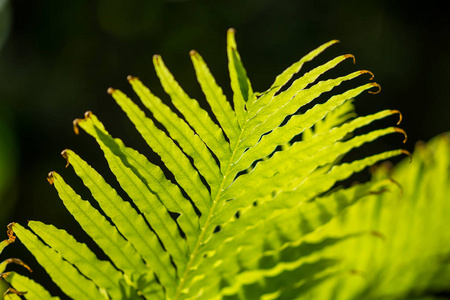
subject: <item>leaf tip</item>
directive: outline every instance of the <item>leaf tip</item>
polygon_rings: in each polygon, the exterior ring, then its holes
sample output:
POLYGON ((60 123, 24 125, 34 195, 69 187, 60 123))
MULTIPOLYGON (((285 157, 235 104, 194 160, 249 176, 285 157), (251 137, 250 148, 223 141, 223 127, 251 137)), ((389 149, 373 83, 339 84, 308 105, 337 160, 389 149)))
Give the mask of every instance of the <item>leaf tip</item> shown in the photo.
POLYGON ((130 82, 131 84, 131 82, 139 79, 140 78, 130 75, 128 75, 127 78, 128 82, 130 82))
POLYGON ((391 110, 391 114, 399 114, 399 121, 395 124, 398 125, 402 122, 403 116, 402 118, 402 113, 398 110, 391 110))
POLYGON ((161 56, 157 54, 153 55, 153 61, 155 65, 157 65, 161 64, 161 60, 162 60, 161 56))
POLYGON ((410 160, 409 164, 410 163, 412 162, 412 156, 410 152, 406 150, 402 149, 401 152, 401 153, 406 155, 409 156, 410 160))
POLYGON ((370 71, 366 70, 362 70, 361 69, 360 74, 366 74, 366 73, 371 75, 371 78, 370 76, 369 80, 373 80, 374 78, 374 74, 370 71))
POLYGON ((84 114, 85 120, 91 117, 92 113, 92 111, 86 111, 84 114))
POLYGON ((15 242, 16 236, 14 234, 13 227, 16 223, 14 222, 8 223, 7 228, 8 244, 10 244, 14 242, 15 242))
POLYGON ((53 185, 54 181, 54 173, 56 172, 52 171, 48 173, 47 180, 50 184, 51 185, 53 185))
POLYGON ((3 261, 6 262, 8 264, 12 263, 23 266, 25 268, 31 273, 33 272, 31 268, 21 260, 17 258, 10 258, 3 261))
POLYGON ((374 82, 375 83, 371 83, 371 85, 378 88, 378 90, 374 92, 375 91, 367 91, 372 94, 377 94, 381 91, 381 87, 378 83, 374 82))
MULTIPOLYGON (((10 274, 10 272, 4 272, 0 274, 0 281, 3 279, 7 278, 10 274)), ((5 294, 2 295, 5 296, 5 294)))
POLYGON ((79 123, 91 117, 92 112, 90 111, 86 111, 84 114, 84 119, 77 118, 73 120, 73 129, 76 135, 79 135, 79 126, 78 128, 79 123))
POLYGON ((344 55, 344 57, 345 59, 350 58, 354 59, 353 60, 353 63, 356 64, 356 59, 354 55, 350 54, 348 54, 344 55))
POLYGON ((61 156, 66 160, 66 164, 65 168, 66 168, 70 165, 69 161, 68 152, 67 154, 68 149, 64 149, 61 153, 61 156))
POLYGON ((195 56, 199 53, 197 51, 193 49, 193 51, 192 49, 189 53, 190 56, 195 56))
POLYGON ((78 124, 81 120, 82 122, 82 119, 77 118, 73 120, 73 129, 75 134, 78 135, 79 135, 79 129, 78 124))
POLYGON ((115 92, 115 89, 111 87, 110 86, 107 90, 107 93, 111 95, 115 92))
POLYGON ((406 143, 407 139, 407 135, 405 131, 403 129, 395 127, 394 129, 396 133, 397 132, 400 133, 404 135, 404 138, 403 143, 406 143))
POLYGON ((227 48, 230 49, 234 49, 234 51, 237 47, 235 39, 235 35, 236 31, 234 28, 229 28, 227 32, 227 48))

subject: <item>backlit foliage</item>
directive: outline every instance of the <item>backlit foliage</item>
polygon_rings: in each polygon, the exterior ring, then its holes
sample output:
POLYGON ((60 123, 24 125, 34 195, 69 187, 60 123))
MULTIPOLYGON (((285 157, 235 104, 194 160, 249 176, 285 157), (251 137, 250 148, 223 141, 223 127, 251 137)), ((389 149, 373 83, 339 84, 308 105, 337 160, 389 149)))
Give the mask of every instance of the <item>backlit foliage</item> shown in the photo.
MULTIPOLYGON (((27 228, 17 223, 10 224, 9 239, 1 243, 1 250, 18 238, 35 257, 65 294, 75 299, 292 299, 317 295, 314 299, 335 298, 336 282, 346 275, 363 272, 367 265, 357 263, 357 246, 365 240, 377 241, 390 234, 382 226, 347 226, 347 222, 369 222, 370 218, 360 220, 350 214, 354 210, 363 208, 361 198, 370 198, 372 205, 382 205, 390 200, 372 200, 399 192, 398 185, 387 176, 380 176, 370 182, 346 188, 336 188, 337 183, 378 162, 407 152, 403 150, 391 150, 346 162, 340 160, 351 150, 389 134, 400 133, 406 137, 404 131, 394 126, 361 133, 372 122, 400 113, 395 110, 386 110, 367 116, 357 117, 354 113, 352 99, 365 91, 376 93, 380 88, 369 71, 360 70, 331 79, 318 79, 326 72, 355 57, 349 54, 339 56, 298 76, 302 67, 338 41, 328 42, 309 53, 284 71, 264 93, 254 92, 237 50, 233 29, 227 35, 228 64, 233 98, 228 101, 200 55, 195 51, 190 52, 197 78, 213 116, 187 95, 173 77, 160 56, 152 57, 156 72, 177 113, 159 99, 136 76, 127 78, 145 108, 145 112, 121 91, 110 88, 108 92, 123 110, 152 150, 158 155, 173 179, 168 179, 163 170, 137 151, 128 147, 119 139, 112 137, 94 113, 88 111, 83 118, 74 120, 75 133, 79 133, 80 128, 95 139, 101 149, 120 187, 114 188, 73 150, 64 150, 61 154, 90 191, 101 210, 94 208, 89 201, 83 200, 57 172, 50 172, 48 179, 55 187, 65 206, 85 231, 106 254, 109 260, 101 260, 84 244, 77 241, 66 231, 37 221, 30 221, 27 228), (115 192, 119 188, 127 193, 133 203, 125 201, 115 192), (348 254, 340 249, 348 243, 356 245, 348 254), (352 84, 360 76, 368 81, 363 84, 352 84), (344 92, 335 93, 335 88, 345 83, 344 92), (318 102, 319 95, 328 100, 318 102), (346 255, 352 259, 342 259, 346 255)), ((19 293, 28 299, 52 299, 50 294, 38 283, 15 272, 4 272, 7 264, 21 261, 5 261, 1 266, 2 277, 11 284, 10 295, 17 298, 19 293)), ((362 286, 341 295, 351 298, 371 287, 362 286)), ((364 208, 364 213, 371 217, 374 208, 364 208)))

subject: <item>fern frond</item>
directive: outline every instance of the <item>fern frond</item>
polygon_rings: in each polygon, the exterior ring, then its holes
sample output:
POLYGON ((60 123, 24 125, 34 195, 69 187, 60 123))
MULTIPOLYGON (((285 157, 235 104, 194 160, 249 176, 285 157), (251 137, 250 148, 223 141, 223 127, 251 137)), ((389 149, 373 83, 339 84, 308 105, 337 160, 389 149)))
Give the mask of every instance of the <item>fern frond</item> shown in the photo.
POLYGON ((86 232, 111 260, 101 261, 83 244, 78 243, 66 232, 38 222, 29 222, 34 234, 16 223, 14 231, 67 295, 77 299, 101 298, 192 299, 200 297, 204 299, 292 299, 300 297, 342 273, 340 260, 329 254, 329 250, 365 234, 354 233, 318 238, 314 235, 344 211, 372 193, 380 193, 394 185, 388 179, 333 191, 335 185, 374 163, 405 153, 401 150, 391 150, 343 163, 338 161, 350 151, 389 134, 405 132, 395 126, 355 135, 355 130, 399 112, 390 110, 359 118, 353 112, 352 99, 365 91, 371 92, 380 85, 371 82, 352 87, 320 104, 313 102, 320 96, 325 96, 344 83, 351 85, 357 77, 372 72, 361 70, 332 79, 320 80, 321 76, 353 56, 349 54, 339 56, 292 80, 305 64, 337 42, 333 40, 317 48, 286 69, 264 93, 254 91, 237 50, 235 32, 232 28, 227 35, 227 54, 233 104, 229 103, 200 55, 195 51, 190 52, 197 78, 212 112, 212 116, 184 91, 158 54, 153 57, 154 67, 163 88, 180 114, 173 111, 156 96, 136 77, 128 76, 130 84, 150 114, 144 111, 121 91, 110 88, 108 92, 122 109, 151 149, 157 154, 173 177, 165 175, 162 168, 149 162, 146 157, 111 135, 93 113, 87 112, 84 119, 74 120, 75 132, 80 127, 96 140, 121 188, 130 198, 131 203, 122 199, 117 191, 71 149, 62 153, 99 205, 101 212, 84 200, 55 172, 50 172, 49 181, 54 184, 64 204, 86 232), (78 282, 68 283, 66 273, 78 282))

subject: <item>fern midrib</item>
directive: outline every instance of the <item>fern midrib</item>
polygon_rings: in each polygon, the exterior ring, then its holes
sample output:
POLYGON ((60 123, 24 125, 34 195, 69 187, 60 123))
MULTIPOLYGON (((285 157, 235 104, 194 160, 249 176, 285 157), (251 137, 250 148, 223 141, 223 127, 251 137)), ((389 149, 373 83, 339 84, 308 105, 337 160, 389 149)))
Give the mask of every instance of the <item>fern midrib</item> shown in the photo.
POLYGON ((204 236, 206 233, 211 221, 214 212, 219 199, 220 199, 224 186, 228 179, 230 172, 231 166, 240 144, 242 136, 244 132, 248 122, 248 112, 247 112, 245 121, 238 138, 235 146, 233 150, 226 170, 224 174, 223 179, 217 191, 217 193, 214 199, 208 215, 203 226, 202 226, 200 235, 199 235, 193 251, 187 264, 183 274, 181 278, 174 297, 174 300, 178 300, 184 287, 184 284, 189 275, 189 271, 193 262, 195 261, 200 249, 201 244, 202 246, 204 236))

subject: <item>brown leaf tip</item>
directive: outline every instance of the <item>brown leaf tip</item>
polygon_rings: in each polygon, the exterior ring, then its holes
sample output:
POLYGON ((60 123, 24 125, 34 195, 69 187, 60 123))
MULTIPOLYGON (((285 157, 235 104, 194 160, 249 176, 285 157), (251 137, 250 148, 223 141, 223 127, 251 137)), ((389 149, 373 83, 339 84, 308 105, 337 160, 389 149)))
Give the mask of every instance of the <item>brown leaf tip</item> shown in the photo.
POLYGON ((401 152, 401 153, 406 155, 409 156, 410 160, 410 164, 412 161, 412 156, 410 152, 406 150, 402 149, 401 152))
POLYGON ((399 121, 395 124, 398 125, 402 122, 402 120, 403 118, 401 112, 398 110, 391 110, 391 113, 394 114, 399 114, 399 121))
POLYGON ((371 75, 371 78, 370 76, 369 80, 373 80, 374 78, 374 74, 370 71, 366 70, 362 70, 361 69, 360 74, 363 74, 367 73, 371 75))
POLYGON ((130 82, 134 80, 138 80, 140 78, 130 75, 128 75, 127 78, 128 81, 130 82))
POLYGON ((350 58, 354 59, 353 60, 353 63, 356 64, 356 59, 354 55, 350 54, 348 54, 344 55, 344 57, 345 59, 350 58))
POLYGON ((191 50, 189 53, 190 56, 194 56, 198 54, 199 53, 195 50, 191 50))
POLYGON ((54 171, 52 171, 48 173, 47 180, 52 186, 54 182, 54 171))
POLYGON ((115 89, 111 87, 110 86, 107 90, 107 93, 111 95, 114 93, 115 89))
POLYGON ((73 129, 75 134, 78 135, 79 135, 79 129, 78 124, 81 120, 82 122, 82 119, 77 118, 73 120, 73 129))
POLYGON ((371 85, 378 88, 378 90, 374 92, 375 91, 368 91, 369 93, 374 94, 378 94, 381 90, 381 86, 377 83, 371 83, 371 85))
POLYGON ((397 132, 400 133, 404 135, 404 138, 403 143, 406 143, 407 139, 407 135, 405 131, 403 129, 395 127, 394 129, 396 133, 397 132))
POLYGON ((231 33, 235 33, 237 31, 233 28, 229 28, 227 32, 231 33))
POLYGON ((8 224, 7 227, 8 243, 10 244, 14 242, 15 242, 16 236, 14 234, 13 227, 15 224, 15 222, 12 222, 8 224))
POLYGON ((17 258, 8 258, 10 259, 6 259, 4 262, 8 264, 14 263, 15 264, 23 266, 25 268, 31 273, 33 272, 31 268, 21 260, 17 258))
POLYGON ((66 149, 62 151, 61 154, 64 159, 66 159, 66 166, 65 166, 66 168, 70 165, 69 160, 68 154, 67 151, 69 149, 66 149))
POLYGON ((92 111, 86 111, 84 114, 85 119, 87 119, 91 117, 92 113, 92 111))
MULTIPOLYGON (((4 272, 0 274, 0 281, 3 279, 7 278, 10 274, 10 272, 4 272)), ((5 294, 2 295, 5 296, 5 294)))
MULTIPOLYGON (((83 121, 83 119, 77 118, 73 120, 73 129, 76 135, 80 134, 79 133, 79 126, 78 128, 79 123, 83 121)), ((89 119, 92 113, 91 111, 90 111, 86 111, 84 114, 84 120, 89 119)))

